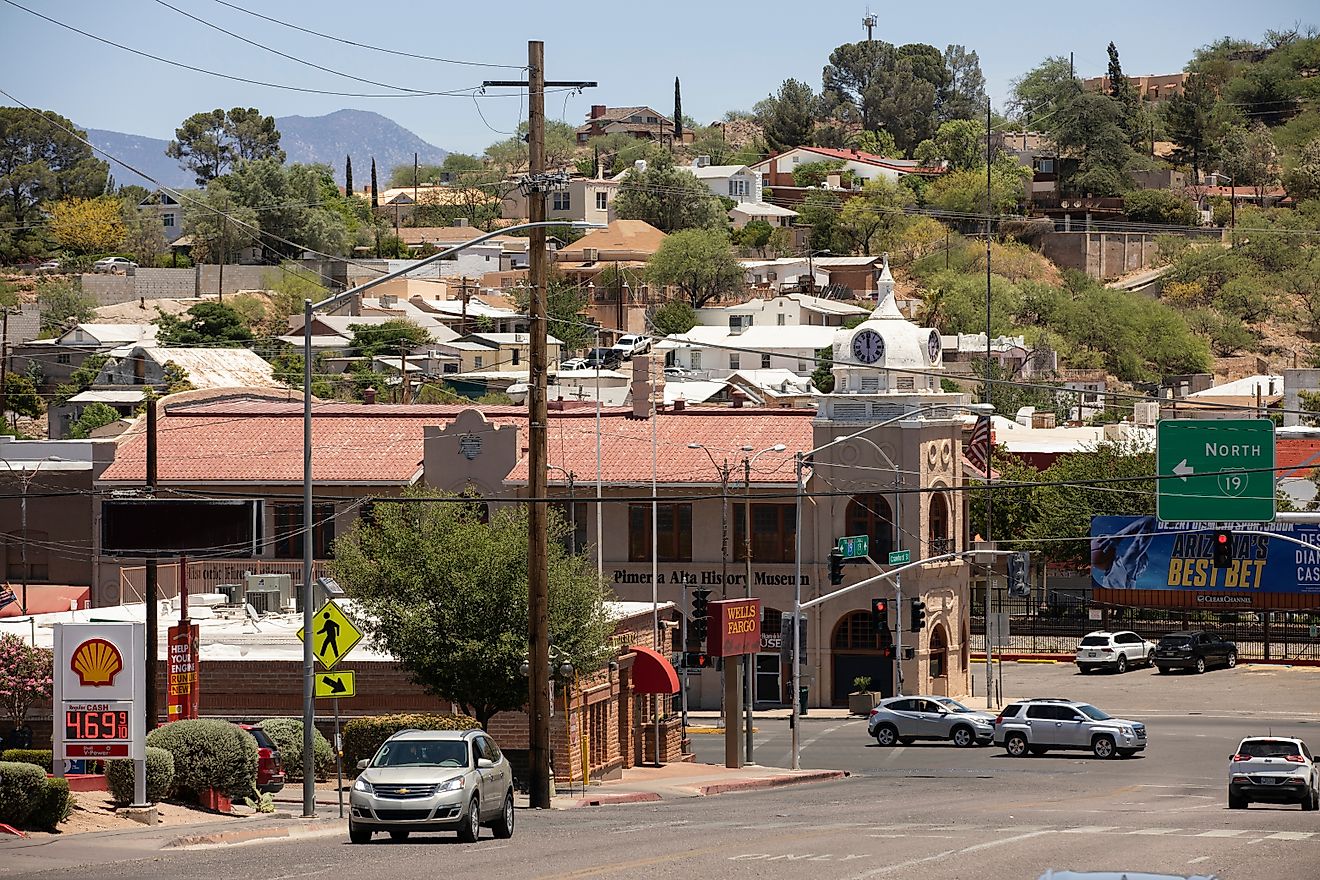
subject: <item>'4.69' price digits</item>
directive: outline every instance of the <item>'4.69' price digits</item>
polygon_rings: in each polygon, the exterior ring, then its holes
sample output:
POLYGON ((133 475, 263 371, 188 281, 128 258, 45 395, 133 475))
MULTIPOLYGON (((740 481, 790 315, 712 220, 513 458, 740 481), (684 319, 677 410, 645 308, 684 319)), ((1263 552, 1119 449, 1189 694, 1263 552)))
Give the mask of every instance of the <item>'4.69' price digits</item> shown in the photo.
POLYGON ((68 709, 66 713, 65 728, 65 740, 123 740, 129 738, 129 713, 125 711, 117 711, 82 709, 68 709))

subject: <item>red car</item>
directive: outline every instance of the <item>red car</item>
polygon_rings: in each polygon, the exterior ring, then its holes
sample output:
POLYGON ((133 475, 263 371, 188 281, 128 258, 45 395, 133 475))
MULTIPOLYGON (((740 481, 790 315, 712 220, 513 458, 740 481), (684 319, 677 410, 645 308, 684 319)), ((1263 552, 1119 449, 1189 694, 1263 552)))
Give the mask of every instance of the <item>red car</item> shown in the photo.
POLYGON ((258 790, 263 793, 276 793, 283 788, 286 780, 280 752, 268 735, 260 725, 244 723, 237 725, 249 734, 257 741, 259 759, 257 779, 258 790))

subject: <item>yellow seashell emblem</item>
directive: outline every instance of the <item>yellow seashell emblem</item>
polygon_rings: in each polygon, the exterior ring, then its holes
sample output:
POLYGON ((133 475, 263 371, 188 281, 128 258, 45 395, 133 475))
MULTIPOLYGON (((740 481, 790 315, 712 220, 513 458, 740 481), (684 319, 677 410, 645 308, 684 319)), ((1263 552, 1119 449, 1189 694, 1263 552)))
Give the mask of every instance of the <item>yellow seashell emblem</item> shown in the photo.
POLYGON ((119 648, 104 639, 96 638, 85 642, 73 653, 70 663, 71 669, 78 675, 80 686, 100 687, 112 685, 116 676, 123 668, 123 661, 119 648))

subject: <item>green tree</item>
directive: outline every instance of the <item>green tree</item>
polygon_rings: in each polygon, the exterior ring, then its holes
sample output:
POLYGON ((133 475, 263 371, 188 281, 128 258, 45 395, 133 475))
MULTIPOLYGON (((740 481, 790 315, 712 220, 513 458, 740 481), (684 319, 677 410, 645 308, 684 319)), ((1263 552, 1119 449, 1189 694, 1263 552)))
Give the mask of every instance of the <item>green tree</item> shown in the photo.
POLYGON ((79 367, 70 374, 68 383, 57 386, 52 405, 62 406, 68 403, 68 399, 86 390, 94 384, 101 370, 109 359, 108 355, 96 354, 85 357, 79 367))
MULTIPOLYGON (((334 574, 363 612, 363 619, 376 645, 397 659, 425 691, 459 705, 486 727, 496 712, 521 709, 527 702, 527 678, 519 672, 527 650, 528 527, 525 506, 502 506, 492 511, 486 524, 474 507, 417 489, 407 493, 419 502, 407 504, 377 504, 371 520, 361 519, 335 546, 334 574)), ((605 606, 606 591, 597 578, 590 554, 568 555, 561 540, 568 527, 552 510, 547 554, 549 577, 548 632, 559 662, 571 662, 579 673, 589 675, 605 665, 614 626, 605 606)))
POLYGON ((942 124, 952 120, 982 118, 986 104, 985 79, 980 67, 978 54, 974 51, 968 52, 962 45, 950 44, 945 49, 943 57, 947 80, 945 85, 937 91, 937 111, 942 124))
POLYGON ((103 426, 116 422, 120 417, 119 413, 113 408, 106 404, 98 402, 93 402, 84 407, 80 416, 71 424, 69 437, 73 439, 85 439, 91 436, 93 431, 103 426))
POLYGON ((1060 107, 1052 136, 1061 154, 1067 158, 1062 167, 1061 186, 1069 194, 1104 196, 1118 195, 1131 187, 1125 169, 1133 154, 1118 106, 1107 95, 1096 93, 1081 93, 1060 107))
POLYGON ((37 281, 37 301, 40 311, 41 330, 44 335, 56 335, 76 324, 91 321, 95 314, 96 301, 82 292, 80 282, 71 278, 53 278, 37 281))
POLYGON ((896 235, 909 221, 904 209, 914 203, 915 197, 903 183, 877 178, 866 183, 858 196, 848 199, 839 211, 834 228, 835 243, 842 243, 846 252, 859 252, 867 256, 888 248, 894 241, 896 235))
POLYGON ((351 155, 347 155, 345 165, 345 193, 351 195, 354 191, 354 185, 352 169, 351 155))
POLYGON ((760 256, 764 257, 766 248, 774 231, 774 227, 764 220, 753 220, 745 224, 743 228, 732 231, 732 238, 734 243, 740 246, 756 250, 760 256))
POLYGON ((1115 43, 1111 41, 1107 46, 1108 62, 1107 74, 1109 81, 1108 95, 1118 108, 1121 126, 1128 135, 1129 143, 1135 149, 1145 137, 1145 117, 1142 111, 1140 97, 1132 83, 1123 73, 1118 51, 1115 43))
MULTIPOLYGON (((587 347, 595 337, 595 328, 583 312, 590 303, 590 298, 586 289, 557 274, 547 280, 546 302, 547 328, 549 335, 560 340, 565 350, 574 351, 587 347)), ((514 287, 513 296, 515 307, 522 313, 528 313, 530 306, 530 287, 514 287)))
POLYGON ((1170 190, 1133 190, 1124 194, 1124 212, 1133 222, 1160 224, 1188 227, 1197 225, 1199 221, 1199 212, 1194 204, 1170 190))
POLYGON ((237 311, 223 303, 206 301, 193 306, 181 317, 168 314, 158 309, 158 317, 153 321, 158 327, 157 340, 161 346, 198 346, 240 347, 254 337, 237 311))
POLYGON ((21 415, 30 418, 37 418, 45 412, 44 403, 32 379, 25 374, 11 371, 6 374, 5 385, 5 402, 7 411, 16 417, 21 415))
POLYGON ((815 366, 811 376, 812 385, 819 391, 825 395, 833 392, 835 381, 832 371, 833 362, 832 357, 832 349, 827 347, 816 351, 815 366))
POLYGON ((1081 90, 1080 83, 1073 74, 1069 58, 1053 56, 1045 59, 1035 67, 1012 82, 1009 104, 1013 111, 1026 126, 1049 133, 1053 133, 1056 123, 1056 115, 1062 106, 1072 101, 1081 90))
POLYGON ((431 341, 430 333, 424 328, 406 319, 396 319, 374 324, 350 324, 349 329, 352 334, 350 345, 360 356, 371 358, 377 355, 396 355, 402 349, 412 350, 431 341))
POLYGON ((191 115, 176 131, 175 138, 167 145, 166 154, 180 161, 180 165, 193 173, 199 186, 204 186, 210 181, 224 174, 240 162, 271 157, 282 163, 286 154, 279 148, 280 135, 273 116, 264 116, 255 108, 235 108, 227 111, 220 109, 191 115))
POLYGON ((775 153, 801 146, 812 144, 812 132, 822 108, 818 97, 808 84, 789 78, 781 84, 778 92, 757 103, 755 107, 755 116, 763 131, 768 145, 775 153))
POLYGON ((47 204, 56 200, 76 197, 95 198, 105 193, 108 181, 108 165, 94 158, 91 148, 79 139, 87 136, 64 117, 51 111, 35 111, 17 107, 0 107, 0 230, 0 259, 9 260, 44 253, 46 249, 44 228, 37 224, 47 204))
POLYGON ((1286 171, 1283 178, 1288 194, 1298 201, 1310 199, 1320 199, 1320 136, 1306 143, 1301 149, 1293 166, 1286 171))
POLYGON ((862 152, 866 152, 874 155, 888 157, 898 155, 898 148, 893 136, 887 131, 867 131, 863 130, 855 133, 848 138, 849 146, 862 152))
POLYGON ((657 285, 678 287, 682 291, 693 308, 699 308, 709 301, 738 291, 742 286, 745 272, 735 255, 729 237, 721 231, 706 229, 687 229, 674 233, 666 238, 648 263, 647 277, 657 285))
POLYGON ((415 166, 412 162, 393 167, 387 184, 387 188, 407 188, 415 185, 427 186, 441 182, 442 166, 438 164, 426 163, 420 163, 415 166))
POLYGON ((839 173, 843 185, 850 186, 855 178, 854 173, 845 168, 846 164, 843 160, 825 160, 814 162, 807 162, 796 165, 792 170, 793 186, 805 188, 822 186, 830 174, 839 173))
POLYGON ((841 45, 832 51, 823 73, 823 89, 834 100, 848 109, 865 130, 886 130, 892 134, 899 149, 905 151, 930 136, 936 123, 936 98, 938 90, 947 88, 948 78, 942 55, 934 47, 916 44, 897 48, 886 42, 876 40, 841 45))
POLYGON ((654 334, 659 337, 685 334, 697 324, 697 315, 694 308, 687 302, 682 300, 672 300, 654 310, 650 320, 651 326, 654 334))
MULTIPOLYGON (((1040 515, 1039 507, 1035 500, 1036 484, 1042 480, 1041 472, 1010 453, 1002 445, 996 447, 993 457, 995 475, 992 504, 992 536, 995 540, 1017 547, 1029 547, 1028 539, 1035 531, 1035 525, 1040 515)), ((971 535, 986 536, 986 511, 985 492, 975 490, 986 485, 984 481, 969 479, 968 484, 972 487, 966 494, 971 535)))
MULTIPOLYGON (((968 214, 983 214, 986 209, 986 176, 983 168, 954 171, 942 176, 927 189, 926 198, 928 203, 944 211, 968 214)), ((990 178, 990 210, 996 213, 1014 213, 1025 196, 1025 182, 1030 179, 1031 169, 1001 155, 992 163, 990 178)))
POLYGON ((1258 121, 1248 127, 1232 126, 1225 135, 1221 147, 1221 158, 1222 170, 1231 176, 1233 185, 1252 187, 1260 203, 1264 204, 1265 192, 1279 182, 1278 168, 1280 156, 1269 128, 1258 121))
POLYGON ((979 167, 984 168, 986 152, 985 128, 983 123, 966 119, 958 119, 942 123, 932 138, 924 141, 914 149, 912 157, 929 166, 946 161, 952 170, 966 170, 979 167))
POLYGON ((217 180, 184 204, 184 222, 193 239, 192 256, 195 263, 228 263, 234 261, 239 251, 251 243, 261 223, 260 216, 254 208, 242 203, 239 195, 226 187, 223 181, 217 180))
POLYGON ((1200 171, 1216 157, 1217 147, 1223 137, 1226 126, 1225 114, 1221 111, 1214 89, 1204 77, 1194 73, 1188 79, 1183 90, 1164 103, 1164 127, 1175 146, 1174 161, 1191 165, 1194 180, 1200 180, 1200 171))
POLYGON ((614 204, 616 216, 622 219, 642 220, 667 233, 699 228, 722 230, 728 226, 727 212, 717 197, 688 170, 676 167, 668 157, 661 157, 643 169, 631 169, 621 183, 614 204))
MULTIPOLYGON (((527 122, 520 123, 513 137, 488 146, 485 152, 485 160, 502 174, 514 174, 528 171, 527 122)), ((574 126, 558 120, 547 120, 545 124, 545 145, 546 167, 552 169, 572 166, 577 149, 576 130, 574 126)))

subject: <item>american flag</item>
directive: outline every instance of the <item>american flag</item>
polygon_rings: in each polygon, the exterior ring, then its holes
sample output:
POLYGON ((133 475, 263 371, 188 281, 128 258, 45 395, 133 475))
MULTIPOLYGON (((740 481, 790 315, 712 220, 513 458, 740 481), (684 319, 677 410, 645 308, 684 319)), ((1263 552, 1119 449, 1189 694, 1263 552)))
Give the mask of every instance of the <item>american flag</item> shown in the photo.
POLYGON ((1 609, 16 601, 16 597, 12 589, 7 588, 0 591, 0 609, 1 609))
POLYGON ((978 418, 973 430, 966 452, 967 459, 980 474, 985 475, 987 471, 990 449, 991 427, 991 418, 987 415, 983 415, 978 418))

